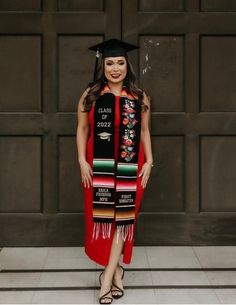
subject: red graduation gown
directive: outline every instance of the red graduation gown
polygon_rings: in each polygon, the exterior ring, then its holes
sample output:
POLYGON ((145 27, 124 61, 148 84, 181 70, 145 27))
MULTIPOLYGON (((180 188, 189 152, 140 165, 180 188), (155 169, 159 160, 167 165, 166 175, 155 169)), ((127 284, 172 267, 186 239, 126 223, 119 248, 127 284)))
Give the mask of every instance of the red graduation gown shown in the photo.
MULTIPOLYGON (((115 222, 113 222, 111 232, 111 239, 103 239, 101 235, 99 235, 98 239, 92 241, 93 225, 92 207, 93 195, 93 187, 85 188, 83 183, 81 183, 83 188, 84 196, 84 211, 85 229, 84 248, 85 252, 89 258, 95 262, 104 266, 108 265, 109 259, 110 251, 115 230, 115 222)), ((93 105, 88 115, 89 122, 90 132, 86 147, 86 159, 88 163, 92 166, 93 162, 93 130, 94 124, 93 119, 94 107, 93 105)), ((145 189, 141 186, 141 182, 142 176, 137 178, 137 190, 135 202, 135 209, 134 232, 134 238, 135 240, 135 226, 137 218, 139 211, 141 200, 145 189)), ((116 104, 115 128, 115 157, 116 163, 118 158, 118 151, 119 122, 120 118, 119 111, 119 104, 120 96, 115 96, 116 104)), ((129 264, 131 260, 134 240, 133 241, 125 241, 124 246, 122 251, 123 257, 123 263, 129 264)), ((138 162, 138 167, 137 176, 139 173, 145 160, 144 150, 142 142, 140 142, 138 162)))

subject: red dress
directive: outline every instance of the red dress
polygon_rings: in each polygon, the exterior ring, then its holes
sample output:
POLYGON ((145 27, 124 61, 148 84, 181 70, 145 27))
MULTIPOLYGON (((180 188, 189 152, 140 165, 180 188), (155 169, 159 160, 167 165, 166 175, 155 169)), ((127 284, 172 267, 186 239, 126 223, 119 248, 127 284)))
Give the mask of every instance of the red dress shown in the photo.
MULTIPOLYGON (((115 222, 113 221, 111 232, 111 239, 103 239, 101 235, 99 235, 98 239, 91 242, 92 238, 93 226, 92 205, 93 197, 93 187, 85 188, 83 182, 82 184, 84 195, 85 236, 84 245, 84 249, 89 258, 95 262, 104 266, 108 265, 109 259, 110 251, 115 230, 115 222)), ((86 151, 86 159, 90 166, 93 167, 93 131, 94 123, 93 121, 94 105, 93 105, 88 115, 90 131, 89 137, 87 142, 86 151)), ((118 158, 118 148, 119 122, 120 118, 119 111, 119 106, 120 96, 115 96, 117 116, 116 114, 115 119, 115 157, 116 163, 118 158)), ((139 177, 137 177, 137 189, 135 203, 135 210, 134 231, 135 229, 135 225, 139 210, 142 197, 145 189, 141 186, 141 182, 142 176, 139 177)), ((133 245, 134 240, 130 241, 126 240, 122 251, 123 257, 123 263, 129 264, 131 261, 133 245)), ((145 162, 145 158, 143 146, 142 142, 140 141, 137 176, 138 176, 144 162, 145 162)))

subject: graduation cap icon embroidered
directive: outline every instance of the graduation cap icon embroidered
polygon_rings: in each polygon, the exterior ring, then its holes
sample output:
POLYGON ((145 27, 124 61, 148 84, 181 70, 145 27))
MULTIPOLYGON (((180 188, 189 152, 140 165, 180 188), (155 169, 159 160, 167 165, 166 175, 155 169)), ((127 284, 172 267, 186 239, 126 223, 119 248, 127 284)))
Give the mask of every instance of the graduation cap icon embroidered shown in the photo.
POLYGON ((105 140, 106 140, 110 141, 110 137, 112 134, 105 132, 101 132, 103 133, 99 133, 98 136, 100 136, 100 139, 105 140))

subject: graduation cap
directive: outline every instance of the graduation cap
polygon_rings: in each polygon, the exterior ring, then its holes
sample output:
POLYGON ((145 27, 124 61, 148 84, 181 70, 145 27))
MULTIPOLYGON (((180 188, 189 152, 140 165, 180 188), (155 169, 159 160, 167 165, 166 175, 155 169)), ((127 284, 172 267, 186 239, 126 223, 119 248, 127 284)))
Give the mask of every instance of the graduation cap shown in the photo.
POLYGON ((100 137, 100 139, 106 140, 106 138, 109 142, 110 140, 110 138, 111 134, 106 132, 103 132, 98 134, 100 137))
POLYGON ((93 78, 95 81, 95 76, 97 69, 98 59, 100 56, 100 52, 102 56, 102 58, 109 57, 127 56, 127 52, 131 51, 135 49, 140 48, 139 47, 129 43, 123 41, 118 39, 110 39, 95 45, 88 48, 90 50, 96 51, 96 59, 94 71, 94 78, 93 78))

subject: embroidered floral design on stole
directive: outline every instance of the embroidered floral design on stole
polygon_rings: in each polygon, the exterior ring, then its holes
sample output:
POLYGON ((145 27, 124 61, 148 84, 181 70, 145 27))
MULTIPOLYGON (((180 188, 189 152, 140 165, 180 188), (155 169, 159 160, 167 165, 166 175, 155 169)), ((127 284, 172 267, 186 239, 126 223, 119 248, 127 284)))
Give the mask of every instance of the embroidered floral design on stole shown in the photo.
POLYGON ((131 128, 138 122, 135 118, 134 102, 128 99, 125 99, 125 102, 123 111, 122 115, 124 116, 122 122, 126 127, 125 131, 125 135, 123 136, 123 140, 121 148, 123 149, 121 153, 121 157, 125 159, 127 161, 131 161, 131 160, 134 156, 136 154, 133 150, 134 148, 134 144, 133 140, 135 137, 135 130, 131 128))

